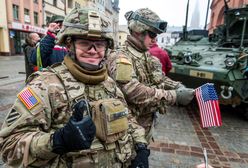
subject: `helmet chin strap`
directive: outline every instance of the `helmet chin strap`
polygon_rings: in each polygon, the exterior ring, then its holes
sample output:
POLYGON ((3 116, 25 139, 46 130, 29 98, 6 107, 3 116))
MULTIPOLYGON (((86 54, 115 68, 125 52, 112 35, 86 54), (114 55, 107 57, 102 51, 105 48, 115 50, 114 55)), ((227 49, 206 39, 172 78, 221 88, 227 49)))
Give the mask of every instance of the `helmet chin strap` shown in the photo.
POLYGON ((146 34, 144 33, 146 32, 142 32, 141 35, 142 36, 139 36, 138 40, 140 41, 143 48, 148 50, 144 43, 146 34))

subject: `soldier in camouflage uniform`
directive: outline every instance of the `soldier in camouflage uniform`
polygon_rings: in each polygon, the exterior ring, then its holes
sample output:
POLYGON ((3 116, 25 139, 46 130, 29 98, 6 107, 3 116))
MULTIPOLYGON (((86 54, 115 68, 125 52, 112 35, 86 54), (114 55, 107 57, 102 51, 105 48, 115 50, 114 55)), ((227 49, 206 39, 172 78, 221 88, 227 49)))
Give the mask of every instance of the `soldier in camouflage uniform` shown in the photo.
POLYGON ((147 142, 145 138, 145 131, 143 127, 139 126, 134 118, 128 111, 122 92, 117 88, 116 84, 107 74, 104 58, 108 48, 113 48, 113 38, 107 34, 108 23, 104 22, 98 13, 92 10, 75 8, 68 15, 63 23, 63 27, 58 35, 58 43, 70 45, 70 50, 64 61, 40 72, 37 72, 30 77, 26 86, 18 95, 18 97, 3 123, 0 133, 0 146, 2 159, 9 167, 47 167, 51 168, 80 167, 91 167, 112 168, 126 167, 131 164, 131 167, 148 167, 148 157, 150 152, 147 148, 147 142))
POLYGON ((152 138, 152 134, 154 125, 154 117, 156 112, 165 113, 166 105, 172 105, 176 104, 183 105, 187 105, 193 98, 195 90, 186 88, 180 82, 176 82, 163 75, 161 65, 158 59, 150 55, 147 51, 156 41, 156 35, 166 31, 167 23, 163 21, 152 11, 146 8, 144 9, 140 9, 135 12, 131 11, 126 13, 125 16, 128 22, 128 26, 130 33, 124 47, 116 51, 113 51, 108 58, 108 69, 110 76, 114 78, 118 82, 119 86, 124 94, 131 111, 135 114, 137 121, 146 129, 146 137, 148 141, 152 138))

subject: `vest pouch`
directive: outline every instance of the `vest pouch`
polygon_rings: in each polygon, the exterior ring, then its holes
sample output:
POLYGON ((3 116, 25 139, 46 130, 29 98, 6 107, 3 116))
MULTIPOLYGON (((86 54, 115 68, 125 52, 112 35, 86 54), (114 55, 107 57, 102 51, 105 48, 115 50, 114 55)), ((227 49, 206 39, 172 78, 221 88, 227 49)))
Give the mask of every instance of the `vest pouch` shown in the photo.
POLYGON ((100 139, 102 141, 106 143, 112 143, 114 142, 124 135, 125 135, 126 131, 128 128, 128 119, 127 121, 128 110, 120 100, 114 99, 107 99, 103 100, 99 100, 93 103, 92 104, 93 107, 92 112, 92 117, 94 122, 96 126, 96 137, 100 139))

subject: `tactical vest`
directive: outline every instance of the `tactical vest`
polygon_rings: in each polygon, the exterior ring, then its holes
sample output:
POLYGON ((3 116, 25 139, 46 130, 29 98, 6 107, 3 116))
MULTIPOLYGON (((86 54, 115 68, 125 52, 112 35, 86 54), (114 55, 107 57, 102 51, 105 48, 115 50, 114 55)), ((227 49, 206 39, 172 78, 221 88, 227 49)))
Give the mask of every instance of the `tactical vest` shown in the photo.
MULTIPOLYGON (((91 157, 95 163, 96 162, 102 165, 105 165, 106 159, 104 155, 104 151, 115 151, 114 154, 122 163, 129 159, 132 153, 132 144, 130 135, 126 133, 128 128, 127 115, 128 111, 121 99, 117 94, 117 88, 115 83, 110 77, 106 80, 96 85, 87 85, 80 82, 75 79, 63 63, 59 66, 53 66, 50 71, 54 72, 61 81, 65 89, 66 94, 71 108, 74 103, 83 99, 88 100, 91 106, 91 116, 97 128, 96 137, 93 142, 91 146, 91 152, 87 151, 80 151, 80 154, 84 153, 87 155, 95 151, 99 151, 97 158, 91 157), (103 156, 100 156, 99 153, 102 153, 103 156)), ((106 152, 105 155, 113 155, 108 152, 106 152)), ((68 153, 68 155, 76 156, 76 155, 68 153)), ((83 165, 80 163, 79 167, 83 165)))
MULTIPOLYGON (((125 54, 124 55, 128 57, 128 59, 132 62, 133 68, 136 74, 138 81, 143 84, 149 87, 154 88, 160 88, 160 83, 164 83, 163 82, 162 70, 160 62, 155 58, 150 55, 147 52, 143 53, 139 52, 132 47, 131 46, 127 46, 123 49, 125 50, 125 54)), ((132 111, 133 112, 138 116, 140 116, 140 110, 142 110, 142 114, 149 114, 149 116, 153 113, 158 111, 162 113, 165 111, 164 107, 160 107, 156 106, 157 107, 152 106, 146 107, 144 108, 139 106, 133 105, 131 105, 132 111)))
POLYGON ((143 53, 139 52, 130 46, 128 46, 124 49, 126 50, 125 55, 132 61, 133 67, 139 81, 140 82, 148 86, 155 87, 161 83, 163 78, 162 77, 162 70, 160 62, 155 58, 151 56, 148 52, 143 53))

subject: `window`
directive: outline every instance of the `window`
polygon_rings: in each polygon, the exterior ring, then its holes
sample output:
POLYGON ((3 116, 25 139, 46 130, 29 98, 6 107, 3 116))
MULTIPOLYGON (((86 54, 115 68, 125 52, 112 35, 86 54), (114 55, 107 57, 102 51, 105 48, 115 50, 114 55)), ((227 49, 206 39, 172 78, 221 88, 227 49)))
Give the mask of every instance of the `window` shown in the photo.
POLYGON ((33 0, 34 3, 38 4, 38 0, 33 0))
POLYGON ((49 21, 49 20, 52 18, 48 16, 46 18, 47 25, 49 21))
POLYGON ((119 36, 119 39, 121 39, 121 36, 119 36))
POLYGON ((13 5, 13 16, 15 20, 19 20, 19 6, 15 5, 13 5))
POLYGON ((73 0, 68 0, 68 8, 73 8, 73 0))
POLYGON ((57 0, 53 0, 53 6, 57 7, 57 0))
POLYGON ((26 9, 25 7, 24 12, 24 21, 28 23, 30 23, 29 9, 26 9))
POLYGON ((38 25, 38 12, 34 12, 34 24, 37 25, 38 25))

